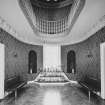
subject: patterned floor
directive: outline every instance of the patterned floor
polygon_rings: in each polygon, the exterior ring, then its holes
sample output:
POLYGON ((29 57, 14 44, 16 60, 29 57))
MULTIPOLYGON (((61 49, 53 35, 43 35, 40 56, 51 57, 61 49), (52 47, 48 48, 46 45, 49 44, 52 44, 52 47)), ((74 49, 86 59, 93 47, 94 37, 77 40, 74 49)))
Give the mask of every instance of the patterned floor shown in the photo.
POLYGON ((91 96, 91 100, 89 103, 88 96, 88 95, 86 91, 85 91, 79 86, 73 84, 69 84, 64 86, 39 86, 33 83, 34 84, 29 84, 22 89, 18 92, 18 96, 15 100, 14 98, 14 94, 12 94, 12 95, 8 97, 4 100, 0 102, 0 105, 105 105, 105 101, 100 99, 100 98, 94 95, 91 96))

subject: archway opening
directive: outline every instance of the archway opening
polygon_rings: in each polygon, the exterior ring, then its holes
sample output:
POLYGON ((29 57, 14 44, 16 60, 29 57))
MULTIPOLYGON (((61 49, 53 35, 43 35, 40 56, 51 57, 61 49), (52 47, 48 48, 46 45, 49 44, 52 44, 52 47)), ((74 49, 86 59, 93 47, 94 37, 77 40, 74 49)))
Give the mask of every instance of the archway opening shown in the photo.
POLYGON ((35 51, 31 50, 29 53, 29 68, 28 73, 31 73, 29 74, 33 73, 37 73, 37 53, 35 51))
POLYGON ((76 73, 76 55, 74 51, 72 50, 68 52, 67 57, 67 73, 76 73))

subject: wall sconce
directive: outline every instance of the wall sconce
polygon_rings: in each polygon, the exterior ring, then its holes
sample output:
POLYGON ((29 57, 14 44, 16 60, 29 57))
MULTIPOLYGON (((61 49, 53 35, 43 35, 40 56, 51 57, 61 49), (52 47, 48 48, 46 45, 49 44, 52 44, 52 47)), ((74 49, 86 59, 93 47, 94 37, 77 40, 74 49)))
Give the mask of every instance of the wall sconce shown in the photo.
POLYGON ((91 51, 89 49, 87 56, 87 57, 91 58, 89 57, 93 57, 93 55, 91 51))
POLYGON ((19 55, 15 52, 13 52, 13 57, 17 58, 18 56, 19 55))

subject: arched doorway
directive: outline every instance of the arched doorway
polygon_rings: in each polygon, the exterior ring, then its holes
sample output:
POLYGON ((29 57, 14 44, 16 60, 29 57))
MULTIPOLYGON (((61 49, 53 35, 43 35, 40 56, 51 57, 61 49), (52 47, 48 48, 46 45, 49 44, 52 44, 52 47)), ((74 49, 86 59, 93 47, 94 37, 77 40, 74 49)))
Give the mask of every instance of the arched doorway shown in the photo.
POLYGON ((31 50, 29 53, 29 68, 28 73, 37 73, 37 53, 35 51, 31 50))
POLYGON ((67 73, 76 73, 76 59, 75 52, 72 50, 68 52, 67 57, 67 73))

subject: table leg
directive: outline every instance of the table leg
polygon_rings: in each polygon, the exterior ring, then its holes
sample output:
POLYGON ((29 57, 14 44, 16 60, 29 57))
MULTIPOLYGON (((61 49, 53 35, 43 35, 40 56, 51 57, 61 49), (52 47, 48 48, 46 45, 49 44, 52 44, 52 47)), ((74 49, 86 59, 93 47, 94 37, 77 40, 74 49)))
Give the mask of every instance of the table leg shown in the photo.
POLYGON ((90 101, 90 96, 91 94, 89 90, 88 92, 89 98, 89 103, 90 101))
POLYGON ((15 98, 17 98, 17 88, 15 91, 15 98))

